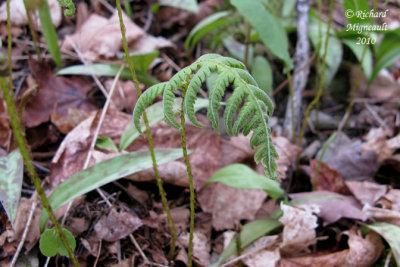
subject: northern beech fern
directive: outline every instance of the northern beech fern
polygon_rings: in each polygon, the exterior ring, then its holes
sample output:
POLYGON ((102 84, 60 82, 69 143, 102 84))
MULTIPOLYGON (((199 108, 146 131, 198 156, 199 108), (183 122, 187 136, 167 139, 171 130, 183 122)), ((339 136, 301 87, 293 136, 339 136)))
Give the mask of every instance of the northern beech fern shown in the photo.
POLYGON ((224 116, 225 127, 228 134, 236 136, 242 129, 244 135, 248 135, 252 130, 253 132, 249 145, 253 148, 261 146, 255 154, 255 161, 263 164, 267 176, 273 179, 277 178, 277 166, 275 162, 278 156, 272 142, 268 122, 274 108, 271 100, 266 92, 259 88, 253 77, 248 73, 244 64, 237 60, 228 57, 224 57, 217 54, 206 54, 189 66, 184 68, 172 77, 169 82, 164 82, 153 86, 144 92, 137 102, 133 115, 135 127, 140 131, 140 119, 145 110, 154 100, 156 96, 163 94, 163 101, 165 121, 171 126, 179 130, 181 126, 175 118, 173 110, 173 104, 175 97, 173 90, 183 90, 183 88, 187 88, 186 96, 183 104, 184 113, 195 126, 203 127, 195 117, 194 104, 197 98, 197 93, 202 84, 211 73, 218 73, 217 77, 214 82, 209 94, 209 105, 207 117, 211 120, 213 128, 218 132, 219 119, 217 111, 223 98, 225 89, 231 84, 235 91, 227 101, 224 116), (238 111, 237 119, 234 121, 234 115, 238 111), (244 100, 243 107, 240 106, 244 100))

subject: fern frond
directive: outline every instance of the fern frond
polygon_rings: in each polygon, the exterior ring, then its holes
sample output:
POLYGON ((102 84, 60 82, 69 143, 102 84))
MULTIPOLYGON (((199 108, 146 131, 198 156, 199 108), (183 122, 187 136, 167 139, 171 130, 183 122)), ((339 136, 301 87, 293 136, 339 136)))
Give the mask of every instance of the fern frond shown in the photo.
POLYGON ((274 180, 277 176, 276 171, 277 167, 275 160, 278 156, 273 146, 268 122, 274 108, 271 100, 267 93, 260 89, 253 77, 248 72, 244 64, 236 59, 221 56, 217 54, 208 54, 201 57, 195 62, 189 66, 184 68, 172 77, 170 81, 165 83, 161 86, 154 86, 147 90, 139 99, 134 112, 134 119, 135 125, 139 130, 139 126, 140 117, 145 109, 154 99, 156 95, 163 93, 164 109, 165 121, 174 128, 180 129, 180 126, 175 116, 172 108, 175 97, 174 90, 181 90, 185 92, 183 101, 183 112, 193 124, 199 127, 204 127, 198 121, 195 116, 194 105, 196 101, 198 92, 201 86, 207 78, 213 73, 218 74, 209 93, 209 106, 207 116, 211 121, 214 129, 218 132, 219 126, 219 121, 218 110, 226 89, 230 84, 233 88, 233 93, 227 101, 227 103, 224 114, 224 122, 228 134, 233 135, 237 135, 243 129, 243 134, 248 135, 252 130, 253 132, 250 142, 251 148, 260 147, 255 154, 255 160, 262 163, 268 176, 274 180), (239 114, 234 121, 235 114, 239 114), (243 103, 242 107, 239 106, 243 103))
POLYGON ((154 100, 156 96, 161 95, 164 91, 165 87, 168 83, 164 82, 153 86, 146 90, 137 101, 133 114, 133 118, 134 124, 138 131, 142 134, 143 134, 141 130, 140 123, 140 119, 143 114, 145 110, 154 100))

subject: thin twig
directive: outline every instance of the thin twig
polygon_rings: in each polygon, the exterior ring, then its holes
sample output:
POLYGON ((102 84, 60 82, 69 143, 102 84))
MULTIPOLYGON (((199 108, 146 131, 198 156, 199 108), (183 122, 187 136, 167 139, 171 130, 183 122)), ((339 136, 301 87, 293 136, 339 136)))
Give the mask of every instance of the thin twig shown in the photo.
POLYGON ((33 215, 37 205, 36 195, 37 196, 36 190, 35 192, 31 198, 33 201, 31 205, 30 211, 28 216, 27 221, 25 225, 24 231, 21 238, 16 251, 14 254, 10 267, 11 267, 15 266, 16 262, 24 244, 27 234, 32 222, 33 215))
POLYGON ((96 267, 97 264, 99 259, 102 245, 102 240, 100 240, 99 243, 98 251, 95 262, 94 263, 93 267, 96 267))
POLYGON ((219 266, 220 267, 225 267, 235 263, 249 256, 259 252, 264 249, 269 247, 273 244, 267 244, 265 245, 250 251, 235 258, 219 266))
MULTIPOLYGON (((89 64, 85 59, 75 43, 68 35, 66 38, 66 39, 71 45, 78 56, 83 64, 87 66, 89 64)), ((90 75, 106 98, 108 98, 108 94, 109 95, 107 91, 96 76, 93 74, 90 75)))
MULTIPOLYGON (((103 122, 111 101, 111 98, 116 87, 117 82, 126 64, 122 64, 118 72, 113 81, 113 83, 111 87, 110 93, 107 98, 102 111, 100 118, 93 136, 93 138, 87 154, 85 162, 82 169, 86 169, 89 165, 93 150, 103 122)), ((66 211, 62 220, 62 225, 64 225, 67 215, 71 207, 72 203, 72 200, 68 205, 66 211)), ((101 191, 97 188, 96 190, 99 194, 109 206, 112 206, 108 199, 107 199, 101 191)))
POLYGON ((375 110, 374 111, 370 104, 365 103, 365 106, 367 109, 371 114, 375 120, 379 123, 382 128, 387 129, 388 129, 388 127, 384 120, 379 116, 375 110))
MULTIPOLYGON (((284 124, 284 129, 287 133, 287 137, 293 141, 296 139, 301 123, 302 92, 303 92, 307 83, 309 72, 309 65, 308 63, 310 58, 309 53, 310 48, 308 35, 310 0, 298 0, 297 5, 297 10, 298 14, 297 21, 298 26, 297 31, 298 40, 296 46, 296 51, 294 56, 295 66, 295 72, 297 73, 293 78, 293 91, 293 95, 289 98, 287 103, 284 124)), ((290 83, 290 74, 288 79, 290 83)))

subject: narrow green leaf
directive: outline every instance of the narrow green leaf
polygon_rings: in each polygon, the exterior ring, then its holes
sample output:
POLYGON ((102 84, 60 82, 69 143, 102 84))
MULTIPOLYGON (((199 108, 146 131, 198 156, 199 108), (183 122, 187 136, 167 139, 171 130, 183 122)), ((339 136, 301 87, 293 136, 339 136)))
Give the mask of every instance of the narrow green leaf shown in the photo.
MULTIPOLYGON (((55 210, 65 204, 82 195, 108 183, 132 174, 152 167, 152 162, 149 151, 140 151, 118 156, 113 158, 99 163, 77 173, 58 186, 48 198, 51 207, 55 210)), ((155 150, 156 159, 158 164, 163 164, 182 157, 182 151, 179 149, 162 149, 158 150, 155 150)), ((40 229, 43 230, 48 219, 47 211, 43 210, 40 220, 40 229)))
POLYGON ((353 38, 347 37, 349 38, 345 38, 341 39, 342 42, 351 49, 354 54, 357 58, 360 63, 362 61, 362 67, 365 75, 368 81, 371 78, 373 65, 373 56, 370 48, 368 44, 366 48, 365 45, 363 45, 357 44, 357 38, 353 38), (366 50, 364 54, 364 58, 362 59, 364 46, 366 50))
MULTIPOLYGON (((267 234, 281 226, 281 224, 279 221, 272 219, 263 219, 259 220, 256 220, 247 224, 242 227, 242 231, 240 233, 240 239, 242 247, 243 248, 247 246, 259 238, 267 234)), ((218 261, 209 267, 217 267, 227 259, 236 253, 237 250, 236 237, 234 237, 229 244, 225 251, 221 255, 218 261)))
MULTIPOLYGON (((105 64, 97 63, 99 64, 85 65, 76 65, 67 67, 62 69, 57 72, 57 75, 88 75, 111 76, 115 76, 118 72, 120 68, 120 65, 105 64)), ((138 80, 145 85, 150 86, 158 83, 159 81, 155 78, 148 74, 137 69, 136 73, 138 80)), ((123 79, 132 79, 131 73, 128 68, 124 68, 122 72, 120 77, 123 79)))
POLYGON ((174 7, 177 8, 184 10, 190 11, 196 13, 198 13, 198 5, 196 0, 160 0, 159 2, 161 5, 174 7))
POLYGON ((19 150, 15 150, 4 157, 0 157, 0 200, 7 215, 10 221, 12 226, 14 227, 14 222, 16 215, 21 192, 21 189, 23 177, 23 160, 19 150))
POLYGON ((38 11, 44 37, 46 41, 47 46, 50 53, 57 66, 57 67, 61 68, 62 64, 61 54, 59 49, 58 40, 55 28, 51 19, 49 7, 47 1, 48 0, 42 0, 43 4, 38 6, 38 11))
POLYGON ((387 241, 391 248, 396 261, 397 266, 400 266, 400 228, 399 226, 383 222, 377 222, 366 226, 371 229, 380 235, 387 241))
POLYGON ((109 151, 119 152, 118 151, 118 149, 110 137, 106 136, 100 136, 96 141, 96 147, 109 151))
POLYGON ((245 19, 249 21, 250 25, 260 34, 260 37, 264 44, 272 53, 283 61, 290 68, 292 68, 292 62, 289 54, 288 45, 288 41, 286 33, 284 29, 277 18, 268 10, 264 6, 260 0, 245 1, 241 0, 231 0, 232 5, 234 5, 238 11, 245 19))
MULTIPOLYGON (((58 234, 57 230, 53 227, 54 228, 47 229, 43 232, 40 238, 39 245, 40 250, 43 255, 47 257, 52 257, 56 255, 58 253, 62 256, 69 256, 68 251, 67 249, 62 242, 58 234)), ((73 251, 75 250, 76 246, 76 241, 74 237, 71 232, 64 228, 62 228, 62 230, 66 237, 69 245, 73 251)))
POLYGON ((154 59, 158 57, 160 51, 156 50, 151 52, 146 53, 134 54, 130 56, 132 59, 134 63, 134 67, 136 71, 141 71, 139 72, 147 73, 148 70, 150 65, 153 61, 154 59))
MULTIPOLYGON (((125 128, 121 138, 119 146, 120 150, 124 150, 135 140, 140 136, 140 134, 131 121, 125 128)), ((149 127, 163 120, 164 116, 163 103, 161 102, 157 102, 149 107, 146 111, 149 123, 149 127)), ((197 99, 197 100, 194 106, 196 112, 199 110, 208 106, 208 99, 197 99)), ((176 114, 179 111, 181 103, 181 98, 176 98, 173 106, 173 110, 176 114)), ((142 133, 146 129, 144 124, 141 124, 141 129, 142 133)))
POLYGON ((252 66, 251 64, 251 73, 261 89, 262 89, 268 94, 270 94, 272 87, 273 81, 272 70, 269 63, 264 57, 258 56, 254 59, 252 66))
POLYGON ((201 21, 192 29, 185 42, 185 47, 186 51, 191 52, 199 40, 205 35, 214 29, 220 26, 228 23, 232 21, 231 19, 226 18, 229 13, 228 11, 220 11, 222 12, 217 12, 205 18, 201 21))
POLYGON ((377 55, 377 60, 372 74, 368 82, 371 83, 382 69, 389 66, 393 63, 400 58, 400 29, 399 29, 388 32, 386 32, 379 46, 379 49, 377 55))
POLYGON ((235 188, 242 189, 261 189, 267 192, 270 197, 274 199, 277 199, 283 196, 284 192, 280 187, 280 184, 276 181, 268 178, 263 175, 257 173, 253 170, 247 166, 243 164, 231 164, 219 170, 210 177, 205 186, 209 186, 212 182, 219 182, 235 188))

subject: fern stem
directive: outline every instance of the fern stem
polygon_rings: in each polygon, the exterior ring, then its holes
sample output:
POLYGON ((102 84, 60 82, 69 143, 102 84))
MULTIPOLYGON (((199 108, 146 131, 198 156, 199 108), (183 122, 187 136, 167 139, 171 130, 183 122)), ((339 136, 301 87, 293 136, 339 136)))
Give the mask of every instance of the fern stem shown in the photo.
MULTIPOLYGON (((146 132, 148 141, 148 145, 152 161, 153 169, 157 185, 161 199, 163 208, 167 216, 167 219, 170 230, 171 240, 169 255, 168 255, 170 260, 173 260, 175 253, 175 243, 176 245, 175 229, 170 210, 167 201, 161 179, 158 171, 156 157, 155 158, 154 146, 153 142, 150 128, 146 112, 144 110, 143 117, 144 123, 146 128, 146 132)), ((133 59, 129 55, 129 51, 126 38, 124 25, 122 15, 120 0, 116 0, 116 5, 118 13, 120 24, 122 38, 125 55, 135 86, 137 93, 138 97, 140 97, 142 93, 139 84, 134 67, 133 59)))
POLYGON ((299 137, 299 145, 300 149, 302 147, 303 139, 307 123, 307 120, 311 111, 313 107, 319 100, 323 90, 324 77, 326 66, 326 60, 328 48, 332 18, 333 9, 333 5, 335 1, 330 1, 329 8, 329 15, 327 32, 327 36, 324 45, 324 52, 322 60, 322 65, 321 76, 318 90, 316 95, 312 101, 307 107, 303 120, 301 129, 299 137))
POLYGON ((31 162, 27 144, 25 140, 20 120, 17 114, 14 98, 12 78, 12 60, 11 58, 12 42, 10 12, 10 0, 7 0, 6 4, 7 20, 8 46, 8 53, 9 83, 8 87, 5 77, 0 77, 0 84, 2 89, 3 95, 10 118, 14 136, 17 143, 25 165, 27 169, 31 179, 40 198, 44 208, 48 213, 51 220, 64 246, 67 250, 70 258, 75 267, 79 266, 79 263, 71 247, 70 247, 66 237, 61 227, 56 218, 45 194, 35 170, 31 162))
POLYGON ((185 122, 184 105, 187 89, 187 85, 183 86, 182 96, 181 111, 180 115, 181 123, 180 131, 181 135, 181 142, 185 163, 187 168, 187 172, 189 180, 190 196, 190 224, 189 233, 188 256, 188 267, 192 267, 192 246, 193 240, 194 224, 194 220, 195 210, 194 212, 195 204, 194 206, 195 200, 195 195, 193 181, 193 177, 191 169, 191 165, 188 158, 185 133, 185 122))
POLYGON ((5 78, 1 77, 0 79, 3 95, 11 121, 13 132, 26 167, 37 192, 41 199, 43 206, 48 213, 51 220, 54 225, 61 240, 63 244, 67 250, 70 258, 75 266, 79 266, 78 261, 72 249, 69 244, 65 235, 62 231, 61 227, 55 216, 42 187, 40 181, 32 164, 30 158, 29 153, 25 139, 22 130, 22 126, 20 125, 20 121, 17 115, 14 101, 10 93, 12 90, 12 86, 10 83, 11 91, 8 87, 5 78))
POLYGON ((249 54, 250 38, 250 32, 251 30, 250 25, 246 19, 245 24, 246 29, 245 38, 245 49, 244 53, 243 62, 246 67, 248 67, 248 58, 249 54))
POLYGON ((31 10, 29 10, 27 0, 24 0, 24 4, 28 22, 28 24, 34 47, 35 51, 37 55, 37 58, 39 62, 43 62, 42 61, 38 44, 37 40, 37 36, 35 31, 33 25, 31 14, 31 10))

